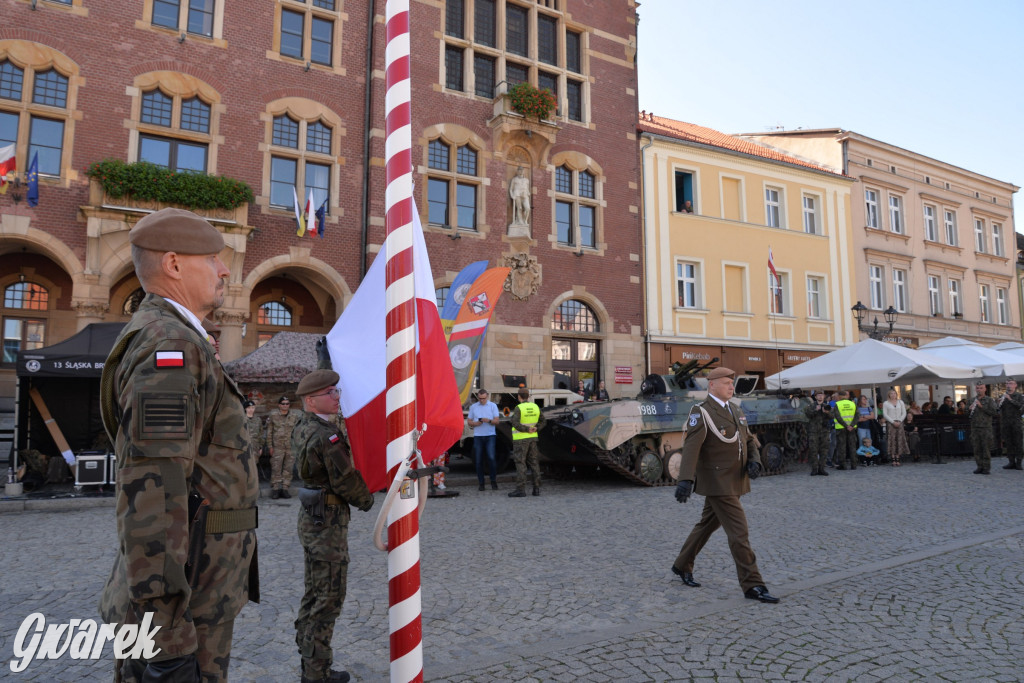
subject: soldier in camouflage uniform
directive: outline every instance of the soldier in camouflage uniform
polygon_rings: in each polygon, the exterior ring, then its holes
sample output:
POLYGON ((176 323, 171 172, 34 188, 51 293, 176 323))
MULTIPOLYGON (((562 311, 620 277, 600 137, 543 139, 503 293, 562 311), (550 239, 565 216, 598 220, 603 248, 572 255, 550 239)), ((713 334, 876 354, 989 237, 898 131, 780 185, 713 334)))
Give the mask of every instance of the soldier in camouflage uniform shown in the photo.
POLYGON ((264 443, 263 435, 264 429, 261 419, 255 415, 256 405, 252 400, 244 400, 244 406, 246 417, 246 426, 249 439, 249 452, 254 461, 258 462, 264 443))
POLYGON ((290 498, 289 487, 291 483, 294 461, 294 457, 291 445, 291 437, 292 431, 299 420, 299 411, 290 411, 290 401, 287 396, 283 396, 278 400, 279 411, 268 416, 266 430, 266 440, 271 458, 271 499, 290 498))
POLYGON ((331 644, 336 620, 340 615, 346 592, 348 555, 347 538, 350 504, 366 512, 373 506, 373 498, 359 472, 355 469, 347 440, 333 421, 339 409, 338 374, 332 370, 320 369, 310 373, 300 382, 297 392, 305 410, 292 433, 291 445, 298 458, 299 473, 303 481, 303 495, 317 489, 323 491, 323 517, 318 517, 316 508, 300 505, 297 534, 304 549, 305 589, 296 620, 296 641, 302 660, 302 682, 326 681, 341 682, 349 680, 348 672, 331 670, 333 655, 331 644))
POLYGON ((258 487, 255 462, 250 453, 241 393, 215 357, 215 349, 203 331, 201 319, 223 303, 225 283, 229 271, 218 255, 225 245, 219 232, 196 214, 178 209, 164 209, 141 219, 129 234, 135 271, 147 295, 119 337, 104 366, 101 382, 101 410, 105 428, 114 444, 118 468, 116 485, 117 555, 100 602, 100 613, 107 624, 137 623, 151 612, 158 654, 149 661, 128 659, 117 663, 117 681, 227 681, 234 621, 247 600, 258 601, 255 528, 258 487))
POLYGON ((980 383, 975 385, 976 391, 976 397, 968 408, 971 430, 971 438, 974 455, 977 466, 974 474, 990 474, 991 458, 990 450, 993 438, 992 418, 998 413, 995 401, 987 395, 987 388, 985 384, 980 383))
POLYGON ((516 468, 516 489, 508 494, 508 497, 524 497, 527 478, 527 469, 532 470, 532 495, 539 496, 541 479, 539 465, 538 432, 544 427, 546 420, 540 408, 534 403, 529 401, 529 391, 525 386, 518 389, 518 403, 510 418, 513 437, 513 457, 516 468))
POLYGON ((1017 383, 1015 379, 1011 378, 1006 381, 1006 391, 997 403, 1000 417, 1000 426, 1003 448, 1008 460, 1002 469, 1022 469, 1022 450, 1024 450, 1021 415, 1024 410, 1024 395, 1017 392, 1017 383))
POLYGON ((829 452, 831 435, 834 431, 831 406, 825 402, 825 393, 821 390, 817 390, 813 396, 814 401, 803 409, 808 419, 807 429, 808 441, 808 458, 810 462, 810 474, 828 476, 825 465, 829 452))

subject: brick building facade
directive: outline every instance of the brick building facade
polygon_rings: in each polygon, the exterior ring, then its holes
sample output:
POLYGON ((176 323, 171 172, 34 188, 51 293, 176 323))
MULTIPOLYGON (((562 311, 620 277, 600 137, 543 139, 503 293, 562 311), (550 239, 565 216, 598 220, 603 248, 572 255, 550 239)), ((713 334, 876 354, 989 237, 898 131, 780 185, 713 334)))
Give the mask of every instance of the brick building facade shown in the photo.
MULTIPOLYGON (((215 0, 148 0, 127 6, 107 0, 0 0, 0 147, 14 143, 19 181, 33 157, 39 157, 40 204, 28 207, 22 186, 0 196, 0 282, 5 354, 0 372, 0 398, 14 395, 13 353, 62 341, 92 322, 128 320, 139 287, 131 266, 127 234, 133 223, 160 204, 111 197, 84 169, 104 159, 153 161, 177 171, 197 171, 247 182, 256 199, 236 209, 206 212, 226 238, 225 260, 231 271, 226 303, 214 316, 225 362, 248 353, 278 331, 326 332, 341 314, 384 239, 384 4, 342 0, 284 0, 239 4, 215 0), (324 238, 297 237, 292 187, 302 203, 311 192, 327 213, 324 238)), ((414 189, 440 297, 462 266, 480 259, 514 268, 481 355, 482 384, 500 385, 502 374, 524 376, 533 387, 604 378, 615 395, 635 393, 642 377, 639 176, 636 137, 636 2, 629 0, 506 0, 411 1, 414 189), (522 80, 556 91, 559 109, 547 120, 528 119, 511 110, 508 86, 522 80), (509 183, 520 167, 530 184, 532 210, 528 220, 513 226, 509 183)))

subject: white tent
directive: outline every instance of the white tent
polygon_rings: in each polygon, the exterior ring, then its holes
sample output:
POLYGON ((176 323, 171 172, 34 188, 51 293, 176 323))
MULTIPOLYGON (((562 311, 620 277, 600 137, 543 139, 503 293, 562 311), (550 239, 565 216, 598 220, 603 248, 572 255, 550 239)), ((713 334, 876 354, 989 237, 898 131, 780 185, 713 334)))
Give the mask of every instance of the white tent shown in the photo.
POLYGON ((991 347, 992 349, 1021 356, 1024 356, 1024 345, 1020 342, 1004 342, 991 347))
POLYGON ((1024 356, 986 347, 971 341, 956 337, 946 337, 919 347, 919 352, 935 357, 954 361, 980 369, 983 377, 991 379, 1000 379, 1024 374, 1024 356))
POLYGON ((765 378, 766 386, 770 389, 807 389, 819 387, 850 387, 932 382, 938 379, 963 379, 980 377, 981 373, 975 368, 956 362, 885 342, 868 339, 847 347, 842 348, 765 378))

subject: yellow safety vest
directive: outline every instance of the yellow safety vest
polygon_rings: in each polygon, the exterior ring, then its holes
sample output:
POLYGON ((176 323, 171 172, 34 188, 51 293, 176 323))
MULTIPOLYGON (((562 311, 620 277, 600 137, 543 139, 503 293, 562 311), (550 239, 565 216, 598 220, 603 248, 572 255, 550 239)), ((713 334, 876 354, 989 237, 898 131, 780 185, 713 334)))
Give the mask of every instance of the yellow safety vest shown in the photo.
MULTIPOLYGON (((540 409, 535 403, 529 402, 519 403, 520 418, 519 423, 525 425, 534 424, 538 422, 540 414, 540 409)), ((530 438, 537 438, 538 433, 534 432, 520 432, 513 427, 513 441, 530 438)))
MULTIPOLYGON (((836 402, 836 408, 842 418, 852 425, 856 425, 857 404, 850 400, 841 400, 836 402)), ((834 419, 835 429, 840 430, 845 429, 845 425, 837 419, 834 419)))

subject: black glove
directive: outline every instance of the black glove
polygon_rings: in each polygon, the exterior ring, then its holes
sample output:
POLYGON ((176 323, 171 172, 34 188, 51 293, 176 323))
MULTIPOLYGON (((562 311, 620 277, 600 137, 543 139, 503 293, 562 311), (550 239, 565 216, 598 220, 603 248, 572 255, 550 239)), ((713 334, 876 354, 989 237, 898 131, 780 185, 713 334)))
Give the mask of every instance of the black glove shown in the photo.
POLYGON ((755 479, 759 477, 761 472, 761 465, 757 462, 752 460, 747 463, 747 473, 750 479, 755 479))
POLYGON ((201 672, 195 653, 157 662, 151 662, 147 664, 144 672, 141 677, 141 683, 199 683, 201 679, 201 672))
POLYGON ((360 506, 359 508, 361 511, 368 512, 372 508, 374 503, 374 499, 371 494, 371 496, 368 503, 364 506, 360 506))
POLYGON ((683 503, 687 501, 691 494, 693 489, 693 481, 683 480, 676 483, 675 497, 678 502, 683 503))
POLYGON ((318 361, 317 369, 333 369, 329 351, 327 345, 327 341, 326 337, 321 337, 316 343, 316 350, 318 361))

